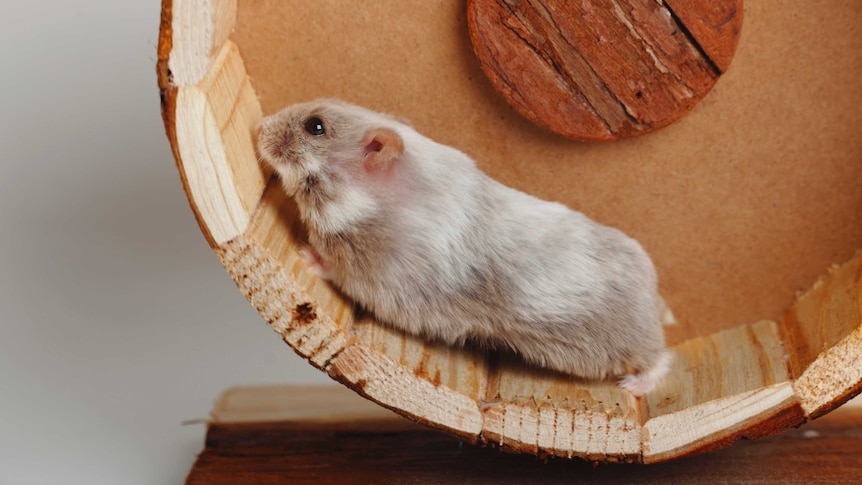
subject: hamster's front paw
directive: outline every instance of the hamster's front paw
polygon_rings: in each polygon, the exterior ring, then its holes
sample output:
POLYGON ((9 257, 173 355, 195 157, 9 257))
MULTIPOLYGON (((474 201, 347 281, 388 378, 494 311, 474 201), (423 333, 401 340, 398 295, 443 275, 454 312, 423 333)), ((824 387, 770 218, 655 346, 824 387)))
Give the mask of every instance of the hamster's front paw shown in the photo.
POLYGON ((318 253, 310 246, 307 246, 300 249, 299 253, 303 260, 315 275, 323 279, 327 280, 331 279, 331 275, 326 268, 324 263, 318 253))
POLYGON ((626 374, 618 383, 619 387, 628 390, 634 397, 640 397, 644 395, 648 392, 655 386, 655 382, 644 373, 638 374, 626 374))

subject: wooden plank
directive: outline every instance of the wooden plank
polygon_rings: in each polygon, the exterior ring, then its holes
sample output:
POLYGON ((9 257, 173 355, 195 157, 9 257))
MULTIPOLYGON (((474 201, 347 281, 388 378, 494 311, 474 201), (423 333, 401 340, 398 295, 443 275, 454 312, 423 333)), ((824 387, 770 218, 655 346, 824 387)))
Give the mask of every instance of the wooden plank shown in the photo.
POLYGON ((198 86, 206 95, 225 150, 225 157, 231 172, 234 187, 245 211, 250 214, 256 207, 265 186, 272 173, 271 169, 258 161, 253 133, 262 118, 262 114, 259 102, 244 67, 242 59, 237 47, 233 42, 227 41, 213 61, 212 69, 203 79, 198 86))
POLYGON ((237 0, 173 0, 171 10, 172 18, 171 22, 172 48, 168 64, 171 75, 171 83, 175 86, 190 86, 198 84, 210 70, 213 59, 234 29, 236 22, 237 0))
POLYGON ((232 420, 223 419, 225 397, 220 401, 207 432, 206 446, 188 475, 186 483, 211 485, 243 483, 271 484, 282 483, 444 483, 472 484, 499 483, 636 483, 640 484, 777 483, 799 484, 818 483, 856 483, 862 471, 862 409, 842 409, 802 427, 755 442, 743 440, 726 449, 687 459, 651 465, 595 465, 583 460, 545 459, 501 453, 493 448, 468 445, 452 437, 419 426, 396 416, 378 416, 348 390, 286 386, 273 388, 239 388, 230 390, 232 420), (278 413, 285 418, 279 422, 268 419, 278 413))
POLYGON ((763 321, 723 331, 707 336, 686 341, 674 346, 674 359, 668 377, 645 397, 648 419, 676 412, 714 400, 737 395, 787 381, 788 377, 785 366, 784 352, 775 321, 763 321))
POLYGON ((492 443, 510 451, 543 455, 552 455, 569 458, 576 457, 605 462, 636 462, 641 460, 641 427, 635 415, 622 415, 618 409, 608 411, 588 410, 547 405, 540 406, 508 403, 501 402, 488 408, 484 413, 485 422, 482 433, 482 441, 492 443))
POLYGON ((187 178, 182 165, 177 138, 176 127, 176 115, 178 88, 173 85, 173 77, 168 66, 172 47, 172 40, 173 0, 162 0, 162 6, 157 53, 157 75, 160 94, 162 116, 164 123, 166 135, 171 145, 172 152, 179 172, 180 178, 196 220, 210 247, 216 246, 203 218, 196 205, 192 200, 189 192, 187 178))
POLYGON ((478 405, 475 401, 444 386, 436 386, 431 382, 415 374, 388 357, 362 345, 353 344, 334 357, 329 368, 330 375, 365 396, 397 412, 429 426, 445 430, 458 436, 468 442, 476 442, 482 426, 482 417, 478 405))
POLYGON ((235 0, 164 0, 160 30, 158 72, 163 104, 167 134, 172 143, 184 186, 202 231, 210 244, 214 247, 243 232, 269 176, 269 171, 257 164, 252 131, 262 117, 259 103, 245 71, 242 59, 235 45, 227 40, 235 25, 237 4, 235 0))
POLYGON ((482 433, 483 439, 517 451, 558 455, 568 457, 577 456, 606 461, 638 461, 640 452, 640 429, 638 403, 628 392, 621 389, 613 381, 597 382, 586 382, 539 369, 526 367, 514 357, 503 357, 492 380, 484 406, 485 421, 482 433))
POLYGON ((321 310, 318 303, 298 287, 285 268, 262 247, 251 239, 241 236, 218 248, 216 253, 242 293, 277 333, 299 354, 306 358, 318 368, 325 368, 331 359, 347 345, 347 337, 343 327, 326 312, 321 310))
POLYGON ((404 418, 340 386, 330 385, 316 386, 247 386, 228 389, 220 396, 211 414, 210 423, 226 425, 244 423, 265 423, 289 421, 320 422, 398 421, 405 422, 404 418))
POLYGON ((202 221, 206 237, 217 245, 222 244, 241 234, 248 225, 249 215, 244 207, 234 184, 233 176, 225 152, 225 148, 205 93, 194 87, 187 87, 178 89, 176 101, 176 135, 179 157, 178 161, 186 183, 186 191, 190 201, 202 221))
POLYGON ((791 377, 803 381, 796 386, 805 396, 806 408, 812 411, 847 392, 850 384, 859 385, 861 377, 859 365, 862 348, 856 335, 862 322, 862 252, 858 252, 851 260, 841 265, 833 265, 826 276, 819 279, 807 292, 802 295, 780 321, 780 326, 787 351, 791 377), (824 358, 812 372, 806 372, 813 362, 824 358), (826 355, 822 353, 840 343, 841 347, 826 355), (846 381, 852 375, 859 375, 853 383, 846 381))
POLYGON ((803 373, 794 383, 794 390, 799 397, 806 414, 812 417, 817 417, 837 407, 862 391, 862 325, 837 344, 824 351, 803 373))
POLYGON ((488 367, 485 353, 480 351, 448 346, 440 343, 430 342, 418 337, 410 335, 386 325, 376 322, 367 314, 363 319, 356 321, 351 330, 355 342, 389 358, 435 386, 443 386, 476 402, 484 398, 486 392, 488 367))
POLYGON ((710 401, 702 404, 690 405, 682 410, 650 419, 644 426, 643 461, 649 463, 681 457, 726 446, 742 437, 756 438, 772 434, 803 422, 805 417, 788 381, 776 385, 710 401))
POLYGON ((179 88, 176 104, 175 128, 181 169, 189 198, 203 222, 209 237, 216 245, 222 244, 244 232, 270 175, 257 161, 252 132, 262 116, 259 104, 244 69, 241 58, 235 44, 227 42, 217 57, 212 72, 197 86, 179 88))

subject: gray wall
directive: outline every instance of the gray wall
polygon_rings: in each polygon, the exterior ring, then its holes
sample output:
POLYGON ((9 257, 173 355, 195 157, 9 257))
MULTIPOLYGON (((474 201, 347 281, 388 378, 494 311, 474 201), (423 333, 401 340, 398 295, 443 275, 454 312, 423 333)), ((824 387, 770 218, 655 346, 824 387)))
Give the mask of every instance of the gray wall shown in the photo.
POLYGON ((160 117, 155 65, 160 5, 157 0, 129 2, 107 1, 69 2, 52 0, 4 3, 0 33, 0 253, 0 484, 52 483, 179 484, 202 445, 204 424, 182 425, 182 421, 206 417, 218 393, 233 385, 271 383, 329 383, 324 375, 296 357, 241 296, 202 237, 183 194, 160 117))

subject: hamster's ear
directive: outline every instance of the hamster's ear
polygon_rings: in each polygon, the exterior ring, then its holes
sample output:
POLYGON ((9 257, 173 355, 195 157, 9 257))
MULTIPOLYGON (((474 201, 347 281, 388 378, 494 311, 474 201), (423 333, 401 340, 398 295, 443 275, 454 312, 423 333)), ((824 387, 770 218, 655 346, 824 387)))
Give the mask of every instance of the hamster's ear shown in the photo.
POLYGON ((365 135, 362 141, 363 153, 363 162, 364 166, 367 171, 387 171, 403 155, 404 149, 403 140, 397 133, 390 129, 386 128, 376 128, 368 131, 365 135))

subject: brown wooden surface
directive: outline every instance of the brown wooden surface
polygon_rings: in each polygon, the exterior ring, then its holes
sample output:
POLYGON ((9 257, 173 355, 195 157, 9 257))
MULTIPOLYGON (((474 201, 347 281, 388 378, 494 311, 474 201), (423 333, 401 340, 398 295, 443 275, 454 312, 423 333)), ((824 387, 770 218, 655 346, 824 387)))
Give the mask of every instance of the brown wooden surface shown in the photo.
POLYGON ((467 7, 471 41, 483 70, 493 85, 515 109, 532 121, 561 135, 582 140, 610 140, 647 133, 667 125, 683 116, 707 94, 730 63, 740 35, 743 13, 741 0, 678 0, 670 5, 650 0, 595 0, 576 2, 553 0, 526 0, 518 3, 505 0, 469 0, 467 7))
POLYGON ((597 482, 698 484, 703 483, 858 483, 862 476, 862 406, 844 408, 809 424, 760 441, 741 441, 728 448, 700 456, 654 465, 606 464, 595 466, 587 461, 506 454, 492 446, 475 446, 415 424, 348 395, 344 400, 341 389, 321 388, 235 388, 221 400, 207 433, 206 445, 188 476, 187 484, 366 483, 478 483, 592 483, 597 482))

